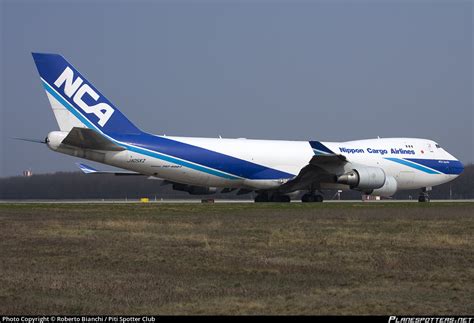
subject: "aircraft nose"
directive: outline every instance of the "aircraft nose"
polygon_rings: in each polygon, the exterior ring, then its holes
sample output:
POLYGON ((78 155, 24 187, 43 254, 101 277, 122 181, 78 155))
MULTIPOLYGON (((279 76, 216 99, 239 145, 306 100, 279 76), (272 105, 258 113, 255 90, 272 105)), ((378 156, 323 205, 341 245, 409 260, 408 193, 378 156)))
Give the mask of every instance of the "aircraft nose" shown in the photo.
POLYGON ((452 155, 447 152, 447 160, 450 157, 451 160, 449 168, 449 173, 452 175, 458 176, 462 174, 465 168, 463 164, 459 159, 452 155))
POLYGON ((464 166, 462 162, 456 159, 452 164, 451 167, 451 174, 458 176, 462 174, 464 170, 464 166))
POLYGON ((463 173, 463 172, 465 168, 462 162, 461 161, 457 161, 459 162, 459 166, 460 170, 459 174, 463 173))

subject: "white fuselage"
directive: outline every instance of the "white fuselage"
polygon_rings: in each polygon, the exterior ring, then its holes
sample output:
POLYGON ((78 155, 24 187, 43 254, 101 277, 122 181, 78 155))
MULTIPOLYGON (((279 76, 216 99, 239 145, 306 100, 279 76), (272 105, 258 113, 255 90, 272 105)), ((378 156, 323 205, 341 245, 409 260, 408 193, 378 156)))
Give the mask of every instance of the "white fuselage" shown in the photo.
MULTIPOLYGON (((201 186, 229 188, 264 189, 274 189, 296 176, 307 165, 315 153, 308 141, 292 141, 178 137, 155 137, 163 138, 197 147, 259 165, 287 174, 278 178, 264 178, 247 178, 236 173, 216 172, 210 168, 188 160, 182 162, 180 158, 167 159, 166 153, 157 158, 151 155, 127 149, 119 152, 103 151, 96 154, 76 149, 61 147, 54 149, 58 151, 171 181, 186 184, 201 186)), ((381 168, 387 176, 392 176, 397 180, 398 190, 420 188, 438 185, 450 181, 460 173, 438 171, 437 167, 459 161, 431 140, 408 138, 385 138, 340 142, 320 142, 335 153, 345 156, 348 162, 343 166, 327 166, 328 171, 337 175, 347 172, 358 166, 368 166, 381 168), (410 159, 414 159, 418 162, 412 165, 410 159), (427 161, 428 166, 419 163, 427 161)), ((350 188, 346 185, 323 184, 321 188, 350 188)))

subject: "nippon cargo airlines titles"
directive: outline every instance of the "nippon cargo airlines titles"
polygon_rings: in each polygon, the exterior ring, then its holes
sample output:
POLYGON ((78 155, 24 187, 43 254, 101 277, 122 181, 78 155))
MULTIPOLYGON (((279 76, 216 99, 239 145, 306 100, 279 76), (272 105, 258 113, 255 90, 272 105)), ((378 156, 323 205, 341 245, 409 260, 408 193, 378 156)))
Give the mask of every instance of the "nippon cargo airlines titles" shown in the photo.
POLYGON ((34 60, 59 128, 49 133, 44 141, 53 151, 117 167, 123 170, 112 172, 101 171, 85 164, 79 164, 80 169, 87 174, 145 175, 160 180, 174 189, 200 195, 218 192, 243 194, 254 192, 256 202, 288 202, 293 198, 300 198, 304 202, 322 202, 324 191, 329 189, 356 190, 362 193, 389 197, 399 190, 410 189, 420 189, 419 202, 429 201, 427 192, 433 186, 448 182, 463 172, 463 164, 432 140, 415 138, 383 138, 338 142, 262 140, 160 136, 143 131, 137 127, 68 62, 61 55, 33 53, 34 60))
POLYGON ((342 153, 351 154, 360 153, 364 153, 366 152, 370 154, 376 154, 385 155, 389 153, 394 154, 415 155, 415 151, 413 150, 408 150, 400 148, 380 149, 367 148, 366 150, 365 150, 361 148, 351 148, 339 147, 339 151, 342 153))

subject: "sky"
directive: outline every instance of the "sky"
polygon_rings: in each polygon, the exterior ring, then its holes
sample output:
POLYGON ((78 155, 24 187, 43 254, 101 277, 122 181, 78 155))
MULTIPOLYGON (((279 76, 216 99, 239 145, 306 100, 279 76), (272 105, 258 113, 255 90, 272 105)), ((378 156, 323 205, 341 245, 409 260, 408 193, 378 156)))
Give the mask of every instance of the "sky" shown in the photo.
POLYGON ((473 1, 356 1, 145 1, 16 1, 0 0, 0 177, 18 175, 29 167, 36 173, 76 170, 76 158, 52 152, 44 145, 12 140, 11 137, 43 138, 58 128, 32 59, 31 52, 61 53, 70 62, 133 122, 143 130, 158 134, 207 137, 340 141, 381 137, 412 137, 433 139, 464 163, 474 163, 473 72, 473 1))

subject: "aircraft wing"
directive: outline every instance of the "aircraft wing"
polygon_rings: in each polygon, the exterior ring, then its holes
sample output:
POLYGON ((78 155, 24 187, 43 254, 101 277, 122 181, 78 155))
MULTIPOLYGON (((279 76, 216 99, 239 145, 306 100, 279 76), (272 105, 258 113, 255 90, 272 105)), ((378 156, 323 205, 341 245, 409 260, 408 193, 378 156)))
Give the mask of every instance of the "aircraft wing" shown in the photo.
POLYGON ((116 144, 102 135, 91 129, 75 127, 74 126, 62 142, 64 144, 85 149, 101 150, 114 151, 119 151, 124 150, 124 148, 116 144))
POLYGON ((328 154, 324 155, 314 155, 310 161, 309 164, 318 166, 319 165, 331 165, 329 164, 336 165, 344 165, 346 162, 346 157, 342 155, 334 154, 328 154))
POLYGON ((318 188, 321 182, 334 183, 336 174, 333 173, 327 170, 329 168, 343 166, 347 162, 345 157, 343 155, 331 154, 326 154, 324 155, 314 155, 307 165, 301 169, 298 175, 281 186, 280 185, 279 191, 284 192, 288 192, 305 189, 318 188))

